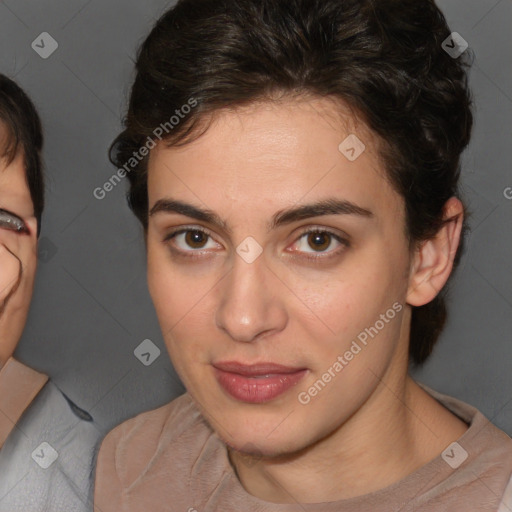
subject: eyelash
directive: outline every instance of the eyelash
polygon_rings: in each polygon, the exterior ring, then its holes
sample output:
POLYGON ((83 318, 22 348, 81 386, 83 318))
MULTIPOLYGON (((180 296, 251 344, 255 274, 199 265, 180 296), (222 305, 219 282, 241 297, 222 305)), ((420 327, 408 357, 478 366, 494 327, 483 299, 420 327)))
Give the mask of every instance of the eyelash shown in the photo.
MULTIPOLYGON (((311 234, 321 234, 328 235, 341 244, 341 247, 328 252, 318 252, 317 255, 311 256, 301 256, 301 258, 315 262, 324 261, 337 256, 345 249, 351 245, 348 240, 335 233, 324 228, 316 227, 306 229, 300 233, 294 243, 295 245, 303 236, 311 234), (322 254, 326 254, 329 256, 322 256, 322 254)), ((189 232, 198 232, 202 233, 212 240, 213 236, 206 229, 192 226, 187 226, 171 232, 164 237, 163 242, 166 243, 181 234, 189 232)), ((180 249, 172 248, 172 252, 180 257, 191 259, 201 258, 204 252, 199 249, 196 250, 184 251, 180 249)), ((292 257, 296 258, 298 256, 294 255, 292 257)))
POLYGON ((6 229, 12 231, 19 233, 29 233, 28 229, 25 223, 17 216, 10 212, 6 210, 0 209, 0 228, 6 229))

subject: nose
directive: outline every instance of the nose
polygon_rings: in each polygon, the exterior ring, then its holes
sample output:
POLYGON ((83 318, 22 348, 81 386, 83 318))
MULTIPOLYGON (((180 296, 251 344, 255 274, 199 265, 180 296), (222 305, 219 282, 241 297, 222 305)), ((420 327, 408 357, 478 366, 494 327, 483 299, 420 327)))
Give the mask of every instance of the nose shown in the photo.
POLYGON ((285 328, 287 321, 287 316, 285 306, 278 292, 279 288, 277 279, 268 267, 262 254, 256 261, 248 263, 236 255, 232 270, 223 281, 222 297, 216 312, 216 323, 218 327, 228 333, 233 340, 241 342, 252 342, 270 334, 279 332, 285 328))

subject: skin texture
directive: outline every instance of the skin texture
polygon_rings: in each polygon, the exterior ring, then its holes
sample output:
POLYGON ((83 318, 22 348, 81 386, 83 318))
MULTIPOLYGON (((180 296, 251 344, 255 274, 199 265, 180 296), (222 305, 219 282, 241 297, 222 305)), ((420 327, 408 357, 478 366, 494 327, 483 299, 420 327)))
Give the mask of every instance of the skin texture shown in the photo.
POLYGON ((453 218, 435 238, 410 251, 405 232, 404 202, 388 182, 377 152, 378 139, 346 109, 327 98, 286 99, 256 104, 233 111, 219 111, 209 129, 198 140, 179 148, 160 144, 151 151, 148 169, 149 211, 160 200, 178 200, 215 212, 227 225, 221 228, 178 213, 160 211, 150 215, 147 234, 149 288, 171 359, 181 379, 211 425, 228 446, 230 459, 242 484, 252 495, 276 503, 332 501, 365 494, 392 484, 437 456, 468 427, 422 390, 406 375, 411 307, 431 301, 448 279, 460 234, 463 206, 453 197, 446 205, 446 218, 453 218), (247 404, 228 396, 215 380, 212 362, 237 361, 247 364, 271 362, 309 370, 301 382, 287 392, 263 404, 247 404), (309 389, 350 347, 357 335, 374 324, 397 302, 403 308, 306 406, 298 402, 298 394, 309 389), (372 217, 351 214, 316 216, 268 230, 267 224, 278 211, 330 198, 344 199, 372 212, 372 217), (349 161, 337 148, 349 134, 356 134, 367 148, 355 161, 349 161), (264 252, 249 264, 235 250, 248 235, 255 239, 264 252), (320 251, 304 232, 312 227, 331 232, 348 241, 348 246, 329 236, 320 251), (184 234, 165 239, 183 227, 206 230, 209 236, 196 242, 184 234))
POLYGON ((1 368, 13 353, 20 338, 25 325, 33 290, 37 260, 37 221, 34 215, 33 205, 25 175, 23 155, 20 151, 13 161, 8 165, 5 158, 0 159, 0 209, 5 210, 23 221, 28 232, 19 232, 0 221, 0 366, 1 368))

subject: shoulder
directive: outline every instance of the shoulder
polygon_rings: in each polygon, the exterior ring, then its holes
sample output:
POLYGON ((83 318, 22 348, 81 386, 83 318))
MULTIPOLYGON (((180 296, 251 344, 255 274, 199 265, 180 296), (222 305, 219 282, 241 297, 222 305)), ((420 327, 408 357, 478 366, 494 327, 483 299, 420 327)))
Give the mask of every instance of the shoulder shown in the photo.
POLYGON ((231 470, 225 445, 208 424, 189 394, 185 393, 174 401, 158 409, 141 414, 123 423, 108 434, 100 447, 96 469, 95 486, 95 505, 98 511, 106 512, 124 510, 162 510, 163 505, 171 498, 175 508, 190 509, 190 496, 210 496, 224 479, 231 478, 231 470))
POLYGON ((0 451, 0 496, 6 487, 10 492, 0 501, 0 510, 48 510, 87 511, 86 501, 92 497, 91 476, 94 450, 102 435, 91 415, 68 398, 52 381, 48 381, 26 410, 0 451))
POLYGON ((127 486, 146 470, 149 465, 172 445, 176 445, 185 433, 189 434, 194 430, 198 436, 202 432, 206 437, 211 433, 205 423, 199 411, 187 392, 171 402, 159 408, 141 414, 124 422, 115 428, 106 436, 101 445, 98 457, 97 472, 97 481, 110 481, 115 480, 127 486))
POLYGON ((43 436, 49 439, 53 439, 55 443, 68 446, 72 444, 80 445, 86 451, 91 449, 91 444, 97 443, 102 434, 92 415, 83 408, 78 405, 61 390, 51 379, 36 397, 19 422, 20 428, 25 432, 32 432, 39 437, 43 436))
POLYGON ((512 511, 512 477, 511 477, 504 492, 503 497, 498 510, 497 512, 510 512, 511 509, 512 511))
POLYGON ((114 445, 119 449, 127 444, 150 448, 156 448, 161 440, 163 434, 165 433, 168 442, 172 437, 177 437, 192 424, 200 420, 201 416, 189 394, 185 393, 164 406, 140 414, 120 424, 107 435, 102 443, 101 450, 110 445, 114 445))
POLYGON ((512 494, 509 485, 512 473, 512 440, 509 435, 495 425, 476 408, 456 398, 436 392, 425 386, 422 386, 448 409, 469 425, 465 433, 443 451, 442 458, 444 463, 454 469, 447 477, 445 484, 447 494, 452 494, 455 501, 460 495, 460 489, 464 488, 466 499, 479 510, 488 510, 489 503, 493 503, 493 510, 497 510, 500 499, 505 499, 507 494, 512 494))

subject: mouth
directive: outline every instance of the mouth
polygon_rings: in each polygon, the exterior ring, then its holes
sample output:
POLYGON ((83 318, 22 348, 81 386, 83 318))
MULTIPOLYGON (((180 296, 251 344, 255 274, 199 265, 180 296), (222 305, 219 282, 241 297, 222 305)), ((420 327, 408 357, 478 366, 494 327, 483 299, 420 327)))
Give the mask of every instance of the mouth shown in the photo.
POLYGON ((263 403, 271 401, 284 393, 297 384, 308 372, 307 368, 291 367, 273 363, 261 363, 248 365, 233 361, 231 362, 222 362, 213 364, 215 376, 222 389, 232 398, 245 403, 263 403))

